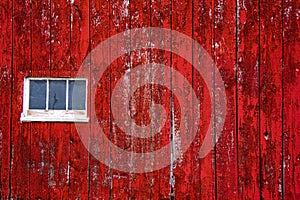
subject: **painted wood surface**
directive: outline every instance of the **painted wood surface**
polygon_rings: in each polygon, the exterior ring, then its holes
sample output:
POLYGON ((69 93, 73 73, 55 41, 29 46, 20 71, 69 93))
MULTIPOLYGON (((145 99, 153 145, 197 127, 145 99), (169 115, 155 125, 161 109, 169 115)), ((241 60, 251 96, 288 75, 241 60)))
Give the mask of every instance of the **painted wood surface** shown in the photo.
MULTIPOLYGON (((133 1, 103 0, 42 0, 38 1, 4 0, 0 2, 0 73, 0 164, 0 191, 1 199, 300 199, 300 109, 299 104, 300 82, 299 75, 300 71, 299 2, 295 0, 256 0, 252 1, 232 0, 186 0, 133 1), (106 136, 114 144, 127 151, 142 152, 150 152, 160 148, 175 140, 181 117, 189 123, 188 113, 180 113, 180 107, 188 104, 189 99, 185 98, 186 103, 180 105, 174 93, 163 87, 151 84, 143 87, 135 92, 133 103, 135 109, 130 109, 130 114, 137 124, 146 125, 150 122, 149 108, 152 102, 163 105, 167 113, 167 122, 157 138, 143 139, 128 136, 113 120, 110 98, 120 78, 127 72, 142 64, 162 63, 170 67, 171 79, 166 78, 163 72, 155 68, 149 73, 143 74, 140 79, 155 76, 174 87, 180 88, 179 94, 184 96, 193 89, 201 103, 199 129, 191 145, 179 160, 170 160, 170 165, 156 171, 144 173, 129 173, 114 169, 102 163, 90 154, 89 150, 97 147, 96 141, 90 141, 88 149, 83 145, 74 123, 19 122, 23 103, 23 80, 25 76, 44 77, 76 77, 81 65, 92 66, 97 61, 97 55, 90 52, 103 41, 119 33, 143 27, 160 27, 180 32, 192 38, 202 46, 213 59, 224 81, 227 103, 227 114, 221 137, 206 157, 200 159, 199 152, 210 121, 211 98, 206 85, 199 72, 180 55, 167 51, 156 49, 131 50, 129 38, 135 38, 139 32, 132 32, 128 39, 103 50, 103 55, 111 55, 120 48, 128 48, 130 53, 124 55, 113 61, 99 81, 93 79, 93 68, 85 72, 85 76, 89 78, 89 91, 93 87, 97 88, 95 97, 88 96, 88 114, 98 116, 89 120, 98 120, 106 136), (175 75, 175 71, 179 71, 190 84, 192 88, 180 81, 180 77, 175 75), (97 98, 96 110, 91 109, 92 98, 97 98), (86 57, 90 57, 90 62, 82 63, 86 57)), ((120 155, 114 153, 108 148, 109 160, 118 159, 120 155)), ((97 128, 90 124, 87 131, 90 137, 97 128)), ((128 77, 128 91, 135 77, 128 77)), ((192 56, 200 60, 201 56, 192 52, 192 56)), ((117 106, 121 107, 125 101, 119 101, 117 106)), ((216 75, 212 67, 212 76, 216 75)))

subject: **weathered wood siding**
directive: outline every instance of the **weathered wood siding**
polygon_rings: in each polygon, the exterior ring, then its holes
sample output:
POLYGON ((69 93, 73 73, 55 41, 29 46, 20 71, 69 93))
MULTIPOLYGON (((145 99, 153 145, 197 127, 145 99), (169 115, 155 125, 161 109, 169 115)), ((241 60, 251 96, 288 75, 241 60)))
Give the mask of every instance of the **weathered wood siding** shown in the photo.
MULTIPOLYGON (((157 0, 1 0, 0 5, 0 162, 0 199, 168 199, 300 199, 300 45, 299 28, 300 8, 298 0, 157 0), (96 55, 88 53, 99 44, 114 35, 130 29, 143 27, 158 27, 176 30, 189 36, 201 44, 214 60, 222 76, 226 90, 227 104, 227 114, 222 135, 217 144, 205 158, 199 158, 198 153, 210 120, 210 100, 208 91, 199 73, 179 55, 157 49, 133 51, 122 56, 112 63, 100 81, 90 80, 89 84, 98 88, 96 95, 97 103, 95 112, 88 104, 89 113, 96 112, 99 121, 106 135, 114 144, 128 151, 142 152, 160 148, 169 143, 172 136, 171 129, 180 126, 177 117, 186 117, 179 109, 179 103, 170 91, 154 85, 145 86, 135 93, 137 114, 133 118, 141 125, 149 123, 149 106, 151 101, 161 104, 166 108, 168 120, 159 137, 152 140, 135 140, 125 134, 113 121, 110 98, 113 88, 126 71, 140 65, 154 62, 172 66, 171 70, 177 70, 189 81, 201 102, 200 109, 200 130, 187 152, 176 162, 169 166, 153 172, 145 173, 128 173, 111 169, 89 154, 79 137, 74 123, 20 123, 23 101, 23 80, 25 76, 44 77, 75 77, 86 56, 91 56, 91 63, 96 55)), ((176 75, 170 81, 161 73, 160 78, 182 88, 182 95, 188 93, 191 88, 177 81, 176 75)), ((127 45, 125 40, 123 44, 115 45, 105 53, 127 45)), ((85 74, 89 79, 92 69, 85 74)))

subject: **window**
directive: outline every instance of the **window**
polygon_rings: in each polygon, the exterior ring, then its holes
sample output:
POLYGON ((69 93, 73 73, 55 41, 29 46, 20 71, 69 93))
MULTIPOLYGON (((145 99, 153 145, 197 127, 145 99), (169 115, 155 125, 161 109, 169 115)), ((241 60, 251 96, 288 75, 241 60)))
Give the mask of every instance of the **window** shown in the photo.
POLYGON ((87 113, 87 79, 83 78, 25 78, 24 81, 23 112, 21 115, 21 121, 36 121, 71 122, 88 122, 87 113))

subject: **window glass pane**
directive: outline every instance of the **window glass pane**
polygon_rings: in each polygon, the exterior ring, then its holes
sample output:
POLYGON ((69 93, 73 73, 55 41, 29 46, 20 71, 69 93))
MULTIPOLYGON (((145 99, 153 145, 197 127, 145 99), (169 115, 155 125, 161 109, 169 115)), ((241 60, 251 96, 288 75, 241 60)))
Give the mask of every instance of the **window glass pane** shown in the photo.
POLYGON ((66 110, 66 81, 64 80, 49 80, 49 102, 48 106, 49 110, 66 110))
POLYGON ((69 83, 69 95, 68 106, 69 110, 85 110, 86 106, 85 104, 86 102, 86 81, 84 80, 70 80, 69 83))
POLYGON ((29 109, 38 109, 45 110, 46 108, 46 95, 47 81, 45 80, 30 80, 30 84, 29 101, 29 109))

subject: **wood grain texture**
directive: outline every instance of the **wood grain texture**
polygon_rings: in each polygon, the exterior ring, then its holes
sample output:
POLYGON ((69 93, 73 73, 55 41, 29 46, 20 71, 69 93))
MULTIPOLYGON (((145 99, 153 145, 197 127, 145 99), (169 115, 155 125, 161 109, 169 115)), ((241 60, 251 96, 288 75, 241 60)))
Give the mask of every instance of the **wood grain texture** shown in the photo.
MULTIPOLYGON (((170 199, 170 194, 173 192, 170 180, 170 165, 157 171, 154 171, 152 175, 153 179, 153 188, 155 188, 153 192, 153 199, 170 199)), ((155 27, 164 28, 170 28, 171 18, 171 5, 169 0, 160 0, 158 1, 151 1, 151 26, 155 27)), ((160 89, 152 90, 152 100, 156 99, 155 103, 156 102, 164 106, 165 111, 170 114, 170 95, 169 91, 166 92, 160 89)), ((159 148, 163 145, 168 144, 170 140, 170 115, 168 114, 165 129, 161 130, 160 136, 152 146, 153 150, 159 148)), ((161 63, 170 66, 170 53, 162 50, 156 49, 150 50, 151 56, 151 61, 155 63, 161 63)), ((155 72, 152 73, 153 77, 154 75, 164 83, 171 81, 167 78, 165 78, 163 70, 155 69, 155 72)))
POLYGON ((259 100, 260 110, 259 122, 260 130, 260 146, 261 156, 260 169, 261 177, 260 181, 261 185, 261 198, 268 199, 283 199, 283 173, 282 158, 283 154, 282 149, 282 2, 274 0, 275 1, 260 1, 260 6, 259 10, 260 14, 260 60, 259 64, 260 92, 259 100))
MULTIPOLYGON (((39 1, 3 0, 0 4, 0 164, 0 199, 269 199, 300 199, 300 118, 299 99, 300 85, 299 72, 300 68, 299 5, 298 0, 211 0, 136 0, 43 0, 39 1), (192 86, 201 103, 199 129, 193 142, 185 153, 177 160, 171 160, 170 165, 156 171, 147 173, 130 173, 113 169, 97 160, 88 150, 100 148, 103 141, 90 140, 87 149, 83 144, 74 123, 19 122, 23 104, 23 85, 24 77, 76 77, 82 64, 88 66, 84 76, 89 79, 87 104, 90 118, 93 122, 98 122, 107 138, 116 146, 129 152, 147 152, 158 149, 172 141, 180 126, 180 117, 189 122, 188 113, 180 113, 180 107, 189 105, 188 94, 191 88, 181 82, 175 71, 180 72, 192 86), (205 158, 199 158, 199 152, 210 121, 211 101, 219 97, 211 95, 200 73, 179 55, 159 49, 145 49, 133 50, 129 40, 136 37, 137 32, 133 32, 122 41, 102 51, 104 56, 103 63, 107 62, 112 54, 121 48, 131 50, 112 62, 102 77, 95 77, 97 54, 88 54, 100 43, 117 34, 132 29, 145 27, 158 27, 176 30, 194 39, 205 49, 214 60, 223 79, 227 98, 227 114, 222 134, 217 144, 205 158), (137 124, 146 125, 151 121, 149 111, 151 101, 163 105, 167 113, 167 122, 158 136, 142 139, 130 136, 118 126, 112 113, 111 97, 116 85, 125 73, 142 64, 148 64, 153 62, 168 65, 173 76, 170 80, 162 70, 156 69, 139 77, 140 82, 147 77, 154 77, 179 88, 178 94, 185 97, 181 106, 175 94, 166 88, 153 85, 146 85, 137 90, 131 99, 130 114, 137 124), (96 110, 91 110, 92 99, 95 98, 96 110), (86 57, 90 57, 90 62, 82 63, 86 57)), ((91 123, 86 130, 89 138, 97 134, 96 123, 91 123)), ((107 148, 108 161, 115 159, 121 162, 121 156, 114 153, 111 148, 107 148)), ((121 96, 119 101, 115 106, 120 109, 125 102, 126 96, 121 96)), ((129 77, 126 90, 131 91, 131 85, 136 77, 129 77)), ((201 59, 201 55, 194 54, 192 56, 201 59)), ((212 77, 216 74, 211 65, 212 77)), ((191 131, 190 124, 186 128, 187 132, 191 131)))
POLYGON ((259 92, 259 22, 258 1, 238 1, 237 19, 238 24, 237 47, 237 106, 238 110, 237 115, 238 145, 237 150, 239 185, 239 199, 260 199, 260 178, 259 173, 260 165, 259 142, 259 92))
POLYGON ((9 195, 11 186, 10 174, 11 144, 11 131, 12 123, 11 119, 12 99, 12 81, 13 73, 12 59, 13 46, 12 39, 13 35, 12 16, 12 10, 13 6, 11 1, 1 1, 0 6, 0 13, 1 17, 0 26, 1 31, 0 34, 0 71, 1 75, 0 80, 0 106, 1 104, 0 111, 0 161, 1 165, 0 176, 0 185, 1 191, 0 196, 7 199, 9 195))
MULTIPOLYGON (((50 199, 57 199, 69 196, 70 192, 69 190, 70 180, 70 135, 71 133, 70 124, 66 123, 50 123, 50 148, 49 181, 49 187, 50 199)), ((51 46, 50 73, 51 77, 69 77, 71 68, 70 60, 71 54, 71 42, 70 38, 71 28, 70 17, 71 11, 70 2, 62 0, 57 1, 51 1, 51 19, 50 24, 51 46)))
POLYGON ((299 76, 300 61, 299 57, 300 49, 299 23, 299 19, 297 16, 299 12, 299 2, 293 1, 284 1, 283 6, 283 75, 283 94, 284 100, 283 111, 283 130, 284 136, 283 140, 284 146, 284 153, 283 151, 284 159, 284 195, 285 199, 300 199, 300 163, 300 126, 299 117, 300 113, 299 106, 300 81, 299 76))
POLYGON ((30 142, 30 130, 31 124, 22 124, 20 121, 20 115, 22 111, 23 99, 22 100, 23 88, 23 80, 25 76, 31 75, 31 66, 32 62, 31 51, 32 40, 31 35, 31 5, 30 1, 14 1, 13 4, 13 58, 13 75, 14 73, 12 92, 12 111, 11 109, 12 125, 11 133, 12 135, 11 146, 12 150, 11 167, 11 193, 8 198, 29 198, 30 196, 29 170, 30 162, 30 153, 31 149, 30 142))
MULTIPOLYGON (((129 191, 129 198, 136 199, 142 199, 153 198, 155 189, 152 187, 156 185, 155 182, 155 178, 152 173, 141 173, 137 174, 130 174, 128 181, 129 191)), ((130 29, 149 27, 151 22, 151 1, 147 0, 138 0, 134 1, 128 1, 130 2, 128 11, 130 16, 130 29)), ((132 102, 134 102, 131 109, 137 111, 131 111, 131 116, 134 116, 136 122, 141 123, 139 124, 147 125, 150 120, 146 113, 149 108, 149 104, 152 100, 151 91, 150 93, 151 87, 145 87, 138 93, 137 98, 133 96, 132 102)), ((131 69, 136 67, 142 64, 150 64, 152 54, 151 54, 149 49, 145 50, 134 50, 132 49, 130 54, 131 64, 131 69)), ((151 148, 153 144, 150 139, 139 141, 132 137, 130 139, 131 146, 130 151, 141 152, 147 152, 151 148)), ((139 80, 139 84, 145 78, 152 77, 152 72, 143 74, 139 80)), ((137 37, 141 37, 141 35, 137 35, 137 33, 133 32, 130 37, 133 38, 137 37)), ((132 84, 132 80, 137 78, 130 76, 130 85, 132 84)), ((142 44, 145 44, 145 41, 141 41, 142 44)))
MULTIPOLYGON (((186 128, 184 132, 180 132, 180 127, 185 125, 180 123, 181 118, 187 123, 187 127, 192 127, 192 119, 189 118, 189 113, 180 113, 180 107, 184 106, 186 107, 191 104, 188 94, 190 93, 193 76, 193 70, 192 66, 178 55, 174 54, 171 54, 171 85, 173 88, 177 87, 181 89, 177 94, 172 93, 171 104, 172 105, 171 109, 172 113, 171 120, 172 123, 171 132, 174 143, 174 152, 177 145, 179 152, 182 145, 176 141, 175 138, 182 134, 184 134, 183 138, 193 137, 191 136, 197 133, 192 133, 192 128, 186 128), (185 85, 174 72, 179 71, 188 81, 190 85, 185 85), (180 102, 180 105, 176 104, 176 95, 185 96, 183 102, 180 102)), ((193 165, 197 165, 193 158, 198 153, 191 150, 194 148, 189 148, 179 159, 173 161, 174 185, 174 198, 197 199, 196 195, 200 187, 199 183, 195 182, 194 179, 198 177, 198 175, 192 177, 191 172, 196 173, 193 169, 193 165), (194 187, 197 183, 199 188, 194 187)), ((171 29, 185 34, 192 38, 193 37, 192 10, 192 1, 181 1, 173 0, 171 6, 172 10, 171 29)), ((174 42, 171 37, 172 46, 174 42)), ((192 110, 194 108, 188 108, 188 110, 192 110)))
MULTIPOLYGON (((110 31, 111 35, 118 34, 130 29, 131 20, 130 9, 130 5, 128 0, 119 1, 117 0, 111 0, 110 3, 110 31)), ((118 198, 122 196, 130 197, 131 193, 131 189, 129 185, 130 180, 133 178, 134 174, 128 173, 122 171, 116 170, 112 170, 111 175, 112 184, 111 189, 111 198, 113 199, 118 198)), ((130 70, 132 66, 130 60, 130 53, 128 54, 124 54, 117 59, 111 66, 111 80, 110 82, 111 84, 110 90, 111 94, 116 85, 117 81, 125 74, 126 70, 130 70)), ((120 148, 125 149, 132 149, 131 137, 127 136, 125 132, 120 128, 118 126, 111 113, 111 131, 109 134, 110 140, 120 148)), ((122 49, 125 51, 130 51, 130 34, 123 33, 124 39, 117 43, 113 43, 110 47, 111 54, 118 49, 122 49)), ((120 108, 124 105, 125 107, 125 100, 128 96, 119 96, 120 100, 115 106, 120 108)), ((119 160, 121 156, 111 151, 111 160, 119 160)), ((123 88, 128 92, 130 92, 130 77, 127 76, 126 86, 129 88, 123 88)), ((129 113, 126 113, 121 114, 121 119, 125 120, 125 115, 129 113)))
MULTIPOLYGON (((196 41, 203 47, 212 58, 214 57, 213 39, 214 35, 213 31, 214 27, 214 6, 212 1, 203 0, 201 1, 194 1, 194 9, 193 22, 194 26, 193 30, 193 36, 196 41)), ((207 87, 201 76, 193 69, 193 85, 194 89, 199 96, 201 96, 197 98, 203 103, 200 106, 200 128, 199 137, 196 136, 195 145, 197 146, 193 147, 197 153, 200 149, 204 138, 211 119, 209 110, 207 109, 211 107, 211 94, 207 91, 207 87)), ((198 164, 200 168, 200 172, 199 176, 201 185, 199 189, 201 199, 216 199, 216 190, 215 161, 215 149, 213 149, 207 156, 202 159, 198 157, 198 164)), ((201 55, 195 55, 200 61, 201 55)))
MULTIPOLYGON (((214 37, 213 42, 215 63, 223 79, 227 98, 227 114, 224 125, 222 134, 216 145, 216 156, 215 160, 216 172, 216 199, 238 199, 238 191, 237 160, 237 132, 236 121, 237 115, 236 110, 237 106, 236 97, 236 33, 236 1, 230 0, 219 0, 214 2, 214 37)), ((211 97, 214 99, 220 98, 218 96, 211 97)), ((218 90, 220 89, 214 86, 214 90, 218 90)), ((215 123, 217 123, 217 118, 214 118, 215 123)))
MULTIPOLYGON (((34 199, 43 198, 49 198, 49 186, 48 182, 49 166, 49 155, 50 133, 50 124, 46 123, 32 123, 30 133, 31 131, 31 140, 30 147, 31 145, 30 164, 30 198, 34 199)), ((31 76, 36 77, 50 76, 50 1, 46 0, 41 2, 32 2, 32 16, 31 20, 32 40, 32 47, 31 51, 32 59, 32 71, 31 76)))
MULTIPOLYGON (((71 11, 70 20, 70 68, 70 77, 76 77, 78 72, 87 53, 89 48, 89 44, 90 40, 89 35, 89 0, 81 1, 75 0, 77 1, 70 1, 70 13, 71 11), (82 12, 83 10, 88 12, 82 12)), ((69 184, 69 199, 88 199, 89 187, 89 155, 88 151, 84 146, 77 132, 75 124, 71 124, 70 131, 70 159, 69 163, 70 167, 69 184)))
MULTIPOLYGON (((103 1, 98 1, 90 1, 90 48, 93 49, 94 48, 103 41, 110 37, 111 33, 110 28, 111 24, 110 19, 111 21, 110 1, 105 0, 103 1)), ((112 169, 111 169, 103 164, 91 155, 90 156, 89 168, 90 174, 90 189, 89 196, 91 199, 95 199, 99 198, 108 199, 111 197, 112 183, 112 169)), ((90 87, 102 91, 104 90, 106 95, 102 95, 98 98, 97 96, 90 98, 97 98, 98 100, 96 106, 97 110, 90 110, 92 117, 96 111, 98 117, 99 115, 102 118, 92 119, 90 120, 99 120, 99 124, 103 129, 104 133, 110 138, 111 124, 111 120, 110 103, 109 99, 111 94, 110 91, 111 84, 110 83, 110 70, 106 74, 106 78, 99 81, 92 79, 90 81, 90 87)), ((91 66, 94 66, 94 59, 98 56, 92 53, 91 55, 91 66)), ((96 148, 97 143, 91 139, 90 149, 96 148)), ((110 49, 103 49, 103 55, 110 55, 110 49)), ((94 135, 95 128, 92 123, 91 131, 90 135, 94 135)), ((90 73, 97 73, 93 71, 92 67, 90 73)), ((106 149, 106 151, 110 151, 110 149, 106 149)), ((105 63, 107 60, 104 60, 105 63)))

